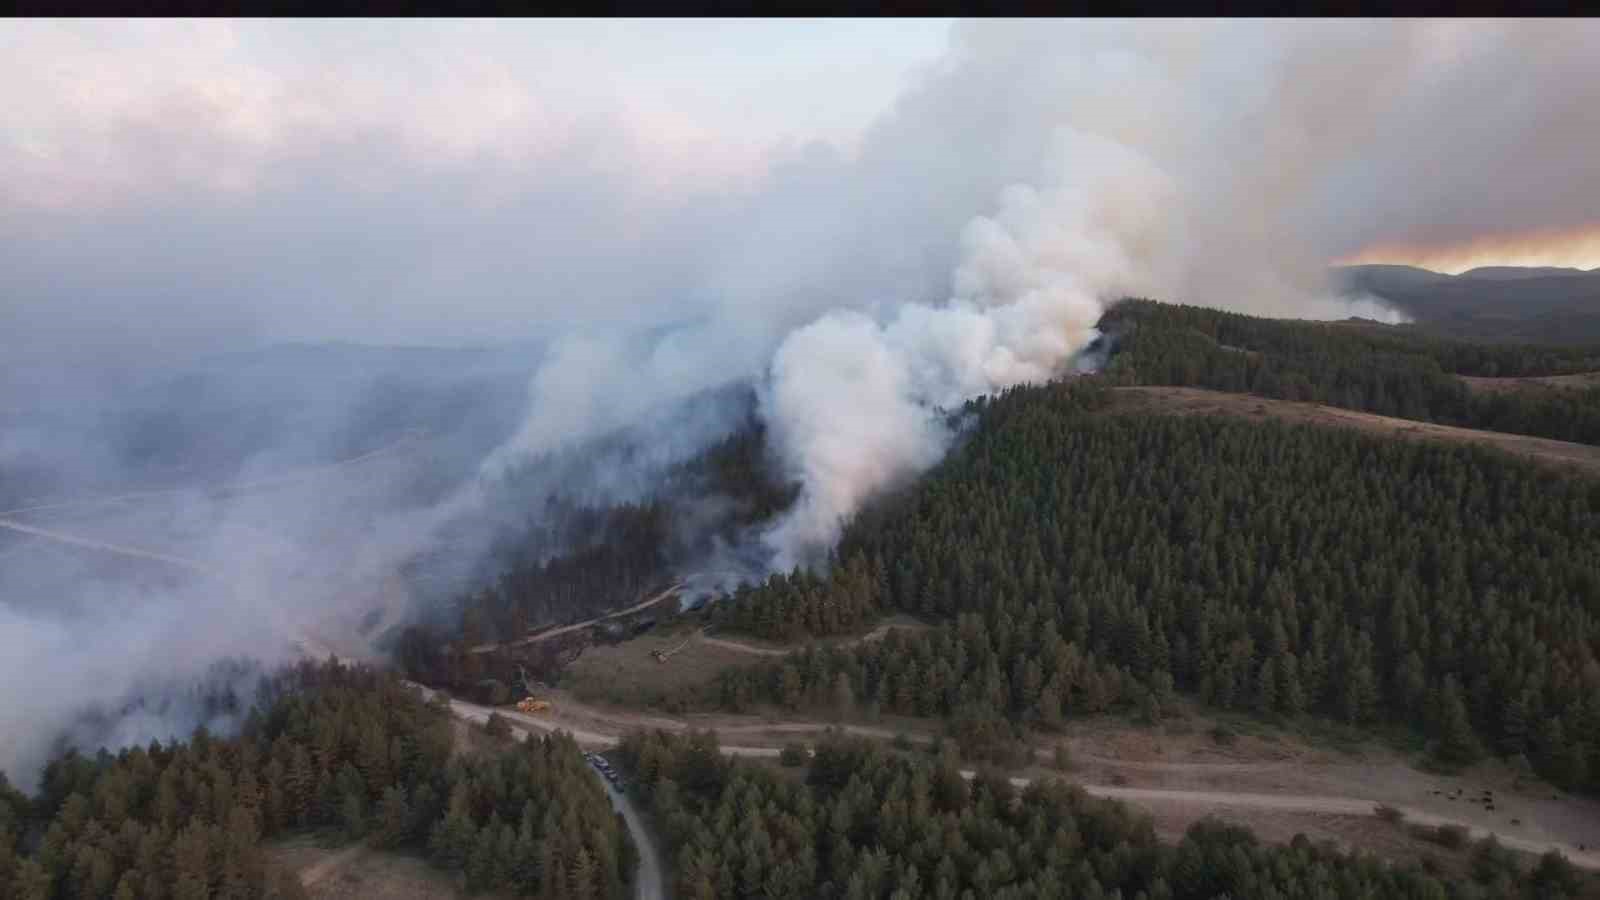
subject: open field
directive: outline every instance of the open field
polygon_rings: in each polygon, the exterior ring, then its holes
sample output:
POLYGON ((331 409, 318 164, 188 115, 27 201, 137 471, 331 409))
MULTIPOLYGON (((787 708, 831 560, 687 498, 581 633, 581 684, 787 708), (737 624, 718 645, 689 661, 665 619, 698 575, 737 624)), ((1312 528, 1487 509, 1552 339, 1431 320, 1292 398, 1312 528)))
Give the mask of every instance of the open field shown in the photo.
POLYGON ((1600 447, 1534 437, 1455 427, 1384 416, 1318 404, 1193 388, 1141 386, 1114 388, 1118 400, 1113 412, 1179 415, 1216 415, 1257 420, 1271 418, 1290 423, 1352 428, 1380 436, 1479 444, 1552 466, 1600 475, 1600 447))
MULTIPOLYGON (((734 638, 715 637, 685 624, 669 631, 659 631, 614 645, 591 645, 563 674, 563 687, 584 699, 638 707, 655 705, 681 690, 707 684, 722 670, 796 652, 805 645, 787 645, 741 636, 734 638), (652 655, 654 650, 673 651, 665 664, 657 661, 652 655)), ((892 630, 927 628, 926 624, 903 614, 888 618, 863 636, 832 638, 815 642, 820 646, 846 646, 880 639, 892 630)))
POLYGON ((1496 393, 1546 390, 1552 388, 1575 390, 1600 388, 1600 371, 1563 375, 1526 377, 1494 377, 1458 376, 1475 392, 1496 393))
POLYGON ((752 662, 755 658, 739 650, 701 642, 692 626, 687 625, 665 632, 657 631, 614 645, 589 646, 578 659, 562 672, 562 683, 569 692, 589 698, 637 706, 647 706, 685 689, 709 683, 723 669, 752 662), (651 654, 656 650, 670 651, 688 640, 688 644, 665 663, 657 662, 651 654))

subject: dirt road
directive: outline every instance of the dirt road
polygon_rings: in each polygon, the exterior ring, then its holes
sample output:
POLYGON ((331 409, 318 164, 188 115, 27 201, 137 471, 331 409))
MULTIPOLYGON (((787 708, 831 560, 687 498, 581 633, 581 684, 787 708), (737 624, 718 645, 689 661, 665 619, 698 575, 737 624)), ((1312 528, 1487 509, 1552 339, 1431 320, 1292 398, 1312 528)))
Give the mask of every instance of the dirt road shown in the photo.
POLYGON ((14 531, 59 542, 121 555, 165 563, 208 575, 215 575, 213 571, 196 561, 135 547, 86 538, 38 527, 7 519, 0 519, 0 527, 14 531))
MULTIPOLYGON (((638 811, 624 793, 615 790, 603 777, 596 773, 616 809, 621 813, 639 852, 639 869, 635 880, 637 900, 664 900, 665 884, 658 850, 638 811)), ((558 729, 547 727, 536 718, 518 713, 492 709, 452 698, 448 701, 453 715, 480 724, 487 722, 490 713, 498 712, 512 723, 512 732, 521 741, 531 731, 547 733, 558 729)), ((588 733, 573 733, 574 739, 581 745, 609 747, 617 743, 617 738, 588 733)), ((437 692, 414 682, 404 683, 421 691, 425 699, 431 700, 437 692)))
MULTIPOLYGON (((1175 804, 1205 807, 1235 807, 1356 816, 1375 816, 1375 803, 1370 800, 1337 797, 1170 790, 1082 784, 1083 790, 1094 796, 1118 800, 1146 807, 1155 804, 1175 804)), ((1433 814, 1411 807, 1388 804, 1401 811, 1406 823, 1429 826, 1454 825, 1466 827, 1474 840, 1484 839, 1492 833, 1503 846, 1537 855, 1555 849, 1561 852, 1575 865, 1590 869, 1600 869, 1600 852, 1580 851, 1552 842, 1534 840, 1498 833, 1458 820, 1433 814)), ((1015 777, 1009 780, 1015 787, 1027 787, 1032 779, 1015 777)), ((971 779, 975 774, 963 769, 962 776, 971 779)), ((1374 827, 1391 827, 1379 822, 1374 817, 1374 827)))
POLYGON ((506 646, 521 646, 541 642, 557 636, 586 628, 611 619, 622 617, 644 610, 676 594, 684 584, 679 582, 633 606, 581 622, 559 627, 507 643, 490 643, 473 646, 468 652, 476 654, 488 653, 506 646))
MULTIPOLYGON (((745 740, 781 742, 790 734, 818 734, 831 726, 821 723, 799 722, 732 723, 729 716, 707 724, 659 716, 605 713, 563 699, 566 719, 525 715, 454 700, 450 703, 456 714, 481 723, 495 710, 525 731, 568 731, 581 746, 598 749, 616 746, 621 733, 633 728, 657 728, 680 733, 694 727, 713 726, 719 737, 743 735, 745 740), (588 727, 571 727, 575 710, 588 727)), ((1151 788, 1086 783, 1079 785, 1092 795, 1125 801, 1146 808, 1187 809, 1199 815, 1214 809, 1252 809, 1312 814, 1316 813, 1371 818, 1373 828, 1391 828, 1375 817, 1376 800, 1363 797, 1151 788)), ((1566 842, 1491 830, 1464 818, 1442 815, 1411 806, 1389 803, 1404 812, 1406 822, 1431 826, 1458 825, 1466 828, 1475 840, 1493 833, 1504 847, 1536 854, 1556 849, 1579 867, 1600 870, 1600 853, 1580 851, 1566 842)), ((1128 765, 1159 771, 1228 770, 1259 769, 1267 771, 1293 768, 1281 762, 1259 764, 1145 762, 1128 765)), ((721 751, 731 756, 776 757, 780 747, 745 744, 721 744, 721 751)), ((849 725, 836 727, 847 733, 887 740, 899 734, 891 729, 849 725)), ((1012 783, 1022 788, 1032 782, 1030 778, 1014 777, 1012 783)), ((973 770, 963 770, 964 777, 974 777, 973 770)), ((907 735, 922 743, 927 737, 907 735)), ((434 693, 423 687, 425 697, 434 693)))
POLYGON ((1271 417, 1288 423, 1346 427, 1382 436, 1485 445, 1544 464, 1591 473, 1600 473, 1600 447, 1503 432, 1470 429, 1374 414, 1313 403, 1284 400, 1198 388, 1133 386, 1113 388, 1117 401, 1110 413, 1149 412, 1175 415, 1227 416, 1252 420, 1271 417))
MULTIPOLYGON (((806 647, 769 648, 722 638, 710 637, 703 628, 696 636, 696 640, 708 645, 753 655, 768 656, 785 656, 801 651, 806 647)), ((911 630, 929 627, 919 622, 887 622, 877 626, 866 634, 844 640, 824 643, 829 647, 844 648, 881 639, 892 630, 899 629, 911 630)))
POLYGON ((200 492, 215 497, 295 484, 385 455, 420 440, 426 434, 420 430, 410 430, 390 444, 357 456, 271 478, 219 484, 208 488, 184 487, 155 489, 45 503, 0 511, 0 516, 91 506, 116 504, 158 497, 200 492))
POLYGON ((664 900, 665 879, 657 849, 646 828, 640 813, 626 796, 602 777, 601 781, 615 809, 621 814, 638 850, 638 868, 635 878, 635 900, 664 900))

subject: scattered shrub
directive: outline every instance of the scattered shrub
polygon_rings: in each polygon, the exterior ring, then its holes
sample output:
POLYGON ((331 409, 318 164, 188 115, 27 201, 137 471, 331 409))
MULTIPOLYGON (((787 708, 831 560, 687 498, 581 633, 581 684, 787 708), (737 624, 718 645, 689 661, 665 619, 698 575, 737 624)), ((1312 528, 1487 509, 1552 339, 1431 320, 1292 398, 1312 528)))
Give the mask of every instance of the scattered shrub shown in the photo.
POLYGON ((484 726, 487 733, 491 736, 498 738, 509 737, 512 733, 512 729, 508 720, 497 712, 492 711, 484 726))
POLYGON ((1070 752, 1065 744, 1058 744, 1055 749, 1054 754, 1054 767, 1059 771, 1065 772, 1071 770, 1073 765, 1070 752))

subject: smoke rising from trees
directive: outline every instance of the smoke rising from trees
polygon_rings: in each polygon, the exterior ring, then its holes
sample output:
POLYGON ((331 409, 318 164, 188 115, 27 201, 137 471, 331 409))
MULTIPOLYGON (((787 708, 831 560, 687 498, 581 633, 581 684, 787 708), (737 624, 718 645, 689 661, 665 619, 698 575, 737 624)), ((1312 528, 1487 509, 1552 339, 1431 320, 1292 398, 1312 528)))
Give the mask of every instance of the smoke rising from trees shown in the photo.
MULTIPOLYGON (((455 467, 487 478, 621 434, 628 451, 597 457, 569 487, 596 499, 637 496, 655 471, 728 434, 741 418, 706 411, 708 391, 752 385, 781 463, 804 487, 791 514, 751 540, 775 568, 814 560, 865 498, 936 463, 951 438, 936 409, 1069 369, 1107 303, 1130 293, 1261 314, 1322 318, 1396 315, 1373 302, 1336 297, 1325 279, 1326 262, 1383 240, 1425 242, 1491 230, 1582 226, 1599 206, 1600 161, 1582 129, 1600 103, 1600 24, 1592 22, 1031 22, 977 21, 953 27, 948 46, 847 149, 819 141, 772 148, 756 163, 668 115, 580 91, 593 108, 559 110, 490 49, 454 69, 448 37, 421 100, 383 86, 383 68, 355 52, 337 66, 279 69, 241 52, 230 25, 200 26, 118 54, 41 33, 9 65, 33 71, 0 146, 0 412, 77 409, 75 399, 216 347, 301 338, 437 344, 536 338, 523 407, 449 452, 455 467), (45 52, 82 63, 83 84, 38 76, 45 52)), ((291 535, 292 578, 238 528, 204 543, 208 566, 259 573, 263 590, 223 595, 119 588, 105 579, 40 581, 26 554, 9 553, 0 649, 9 666, 33 666, 37 647, 90 647, 97 677, 19 681, 1 670, 1 707, 20 689, 50 708, 68 708, 173 664, 163 637, 187 628, 194 661, 287 634, 331 595, 351 559, 370 571, 439 545, 445 524, 471 512, 478 487, 470 484, 434 505, 410 509, 379 489, 352 512, 323 497, 260 512, 247 527, 291 535), (107 635, 122 608, 140 610, 126 642, 107 635)), ((46 459, 70 462, 61 484, 119 484, 129 465, 78 430, 38 426, 36 417, 0 436, 0 471, 46 459)), ((248 455, 276 458, 306 430, 285 420, 261 428, 248 455)), ((575 58, 553 78, 594 79, 575 58)))

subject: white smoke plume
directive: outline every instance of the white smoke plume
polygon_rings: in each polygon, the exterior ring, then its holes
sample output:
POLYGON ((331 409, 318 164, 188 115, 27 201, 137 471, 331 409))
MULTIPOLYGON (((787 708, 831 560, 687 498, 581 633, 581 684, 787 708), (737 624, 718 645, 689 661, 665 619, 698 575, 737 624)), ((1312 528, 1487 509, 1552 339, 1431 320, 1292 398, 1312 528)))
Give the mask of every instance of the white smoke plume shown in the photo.
MULTIPOLYGON (((762 379, 763 410, 785 464, 805 485, 799 508, 764 536, 776 568, 815 558, 867 496, 938 461, 948 440, 933 411, 976 395, 1059 372, 1089 340, 1103 304, 1127 293, 1289 317, 1405 319, 1373 297, 1340 297, 1326 280, 1326 263, 1337 251, 1376 231, 1405 196, 1404 178, 1430 184, 1453 178, 1440 159, 1460 152, 1441 133, 1470 125, 1464 107, 1478 83, 1473 61, 1491 60, 1548 91, 1549 120, 1534 112, 1539 132, 1566 129, 1552 114, 1570 105, 1556 74, 1593 69, 1594 27, 1565 35, 1533 22, 1475 26, 1421 22, 1101 22, 960 24, 945 57, 872 128, 854 160, 820 153, 774 176, 743 212, 726 260, 713 265, 705 323, 675 338, 698 348, 683 368, 623 367, 595 373, 602 390, 574 392, 592 409, 665 405, 720 376, 762 379), (1542 47, 1550 64, 1514 59, 1515 48, 1542 47)), ((1471 148, 1475 166, 1512 159, 1518 147, 1499 141, 1471 148)), ((1578 164, 1541 137, 1537 153, 1578 164)))
MULTIPOLYGON (((51 379, 57 369, 112 383, 233 340, 344 340, 435 345, 513 338, 543 342, 516 377, 516 401, 498 405, 444 454, 458 473, 495 474, 529 459, 575 459, 588 465, 551 469, 551 481, 593 498, 638 497, 654 472, 727 434, 740 418, 717 406, 715 388, 754 384, 781 463, 805 484, 795 512, 756 540, 776 568, 812 561, 867 497, 938 462, 950 440, 935 410, 1008 385, 1045 379, 1069 366, 1106 303, 1126 293, 1268 315, 1393 317, 1393 310, 1331 296, 1325 264, 1373 243, 1589 223, 1600 206, 1600 163, 1588 126, 1600 104, 1600 23, 1581 21, 1093 21, 958 23, 945 50, 847 147, 801 142, 752 155, 674 113, 614 105, 577 54, 524 77, 514 65, 521 49, 476 29, 426 36, 406 77, 350 41, 338 65, 323 65, 314 40, 273 64, 264 44, 300 40, 295 24, 250 47, 231 22, 140 30, 151 44, 106 50, 119 26, 19 25, 0 77, 10 87, 0 133, 0 416, 56 416, 90 408, 51 379), (594 441, 621 434, 627 453, 587 454, 594 441)), ((471 556, 471 536, 449 544, 439 529, 477 507, 476 485, 419 510, 379 486, 357 499, 326 488, 254 504, 177 503, 158 521, 74 513, 61 529, 195 558, 248 586, 228 592, 121 583, 122 572, 40 552, 41 541, 8 532, 0 542, 0 711, 0 768, 38 762, 51 716, 171 669, 202 671, 206 657, 279 645, 327 612, 365 609, 344 592, 416 553, 471 556)), ((55 470, 49 495, 144 484, 103 440, 5 420, 0 426, 0 499, 36 494, 34 471, 55 470)), ((215 433, 250 432, 246 445, 283 466, 340 458, 333 441, 301 454, 300 434, 337 435, 352 406, 315 423, 245 412, 215 433)), ((274 392, 290 362, 222 405, 274 392)), ((385 47, 417 34, 396 23, 365 42, 385 47)), ((440 410, 471 406, 475 386, 440 402, 440 410)), ((207 482, 175 468, 160 484, 207 482)), ((402 367, 424 374, 439 364, 423 357, 402 367)))
POLYGON ((805 486, 796 508, 766 535, 776 569, 787 569, 831 547, 845 521, 870 495, 939 461, 950 437, 937 414, 972 397, 1024 383, 1046 381, 1093 338, 1104 299, 1136 291, 1159 248, 1160 214, 1172 190, 1161 174, 1124 148, 1103 138, 1065 131, 1057 135, 1057 173, 1044 190, 1019 185, 1005 190, 996 216, 975 218, 962 233, 962 260, 955 273, 953 297, 941 307, 907 303, 883 326, 855 312, 831 313, 790 335, 776 353, 763 409, 787 463, 805 486), (1073 171, 1093 172, 1097 183, 1088 186, 1073 178, 1073 171))

